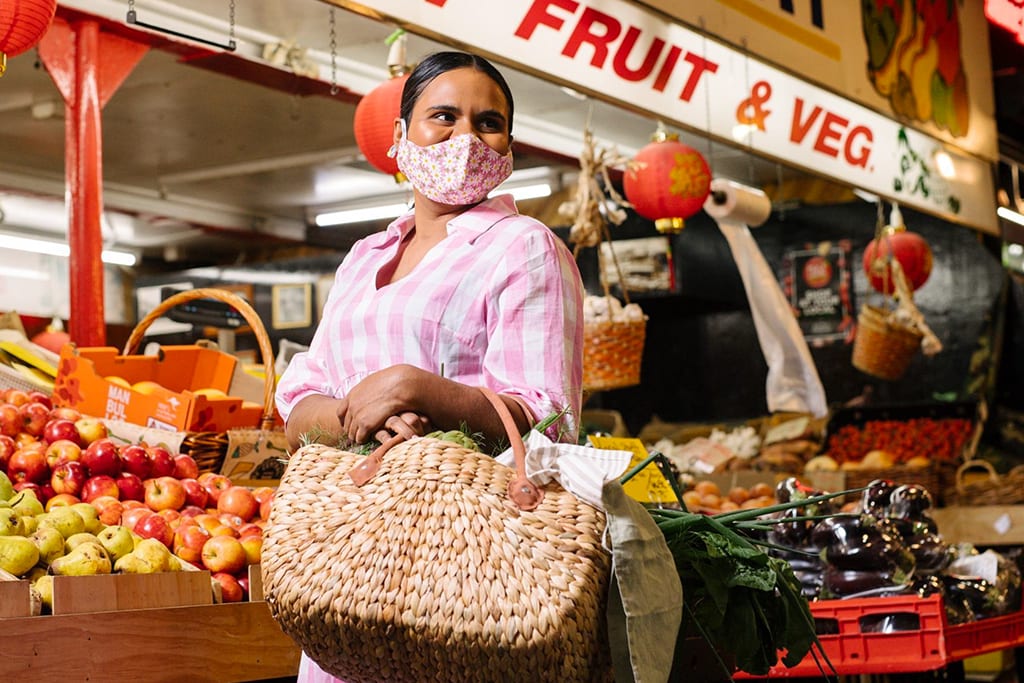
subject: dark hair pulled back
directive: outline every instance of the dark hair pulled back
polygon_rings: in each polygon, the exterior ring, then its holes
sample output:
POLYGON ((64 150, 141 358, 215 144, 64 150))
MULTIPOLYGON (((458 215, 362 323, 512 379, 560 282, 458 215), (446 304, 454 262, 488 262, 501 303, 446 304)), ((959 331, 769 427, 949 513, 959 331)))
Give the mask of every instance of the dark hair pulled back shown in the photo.
POLYGON ((420 61, 410 74, 403 88, 400 109, 400 116, 408 125, 415 104, 426 87, 439 75, 460 68, 473 68, 487 75, 497 84, 505 96, 508 107, 508 131, 511 135, 514 107, 512 93, 506 81, 499 71, 487 60, 482 57, 468 53, 455 51, 443 51, 430 54, 420 61))

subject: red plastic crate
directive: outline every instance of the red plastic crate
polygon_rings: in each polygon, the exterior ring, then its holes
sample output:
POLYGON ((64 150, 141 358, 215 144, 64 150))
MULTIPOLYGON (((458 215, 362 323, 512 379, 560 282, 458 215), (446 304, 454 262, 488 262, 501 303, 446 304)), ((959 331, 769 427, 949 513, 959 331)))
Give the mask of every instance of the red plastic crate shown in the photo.
MULTIPOLYGON (((958 625, 950 625, 947 621, 941 595, 926 598, 898 596, 894 597, 820 601, 811 603, 811 610, 818 627, 820 641, 829 660, 839 675, 906 673, 932 671, 970 656, 1016 647, 1024 644, 1024 611, 958 625), (899 622, 901 630, 890 632, 871 632, 871 625, 886 618, 899 622)), ((780 663, 771 669, 768 678, 819 676, 821 672, 809 653, 798 665, 788 669, 780 663)), ((737 671, 735 679, 763 678, 737 671)))

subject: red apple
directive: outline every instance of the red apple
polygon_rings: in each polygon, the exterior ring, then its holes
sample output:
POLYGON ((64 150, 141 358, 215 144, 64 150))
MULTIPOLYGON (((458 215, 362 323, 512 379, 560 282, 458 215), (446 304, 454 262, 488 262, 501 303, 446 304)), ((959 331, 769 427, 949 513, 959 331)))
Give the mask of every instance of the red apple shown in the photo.
POLYGON ((272 497, 276 489, 268 486, 261 486, 252 489, 253 497, 261 504, 270 497, 272 497))
POLYGON ((40 483, 46 479, 49 473, 49 469, 43 448, 41 444, 37 447, 33 446, 22 446, 11 455, 6 472, 14 483, 23 481, 40 483))
POLYGON ((120 525, 124 509, 123 503, 115 497, 108 496, 101 496, 88 501, 97 510, 101 522, 106 526, 120 525))
POLYGON ((93 475, 107 475, 113 477, 117 476, 122 470, 122 462, 119 456, 119 449, 116 443, 108 438, 102 438, 91 442, 84 448, 80 459, 93 475))
POLYGON ((206 542, 211 536, 209 532, 194 522, 190 524, 182 523, 175 532, 172 550, 174 554, 180 558, 195 564, 202 563, 202 549, 206 542))
POLYGON ((132 499, 122 500, 124 510, 127 510, 137 508, 143 508, 149 510, 143 501, 132 499))
POLYGON ((145 449, 151 463, 150 478, 156 478, 174 475, 176 467, 174 457, 166 448, 159 446, 150 446, 145 449))
POLYGON ((269 517, 273 500, 274 500, 274 494, 272 494, 260 504, 260 509, 259 513, 260 519, 266 521, 269 517))
POLYGON ((180 481, 170 476, 161 476, 161 477, 144 480, 145 492, 144 501, 149 508, 155 511, 170 509, 177 510, 184 506, 186 498, 185 490, 180 481))
POLYGON ((16 491, 31 490, 36 496, 37 500, 45 503, 46 499, 42 496, 41 486, 38 483, 26 481, 21 481, 14 483, 13 488, 16 491))
POLYGON ((196 479, 204 486, 209 496, 209 500, 211 504, 216 505, 223 491, 233 487, 230 479, 224 475, 213 473, 205 473, 196 479))
POLYGON ((214 535, 204 543, 202 551, 202 560, 205 567, 213 573, 223 572, 234 574, 242 570, 246 565, 246 552, 239 539, 225 535, 214 535))
POLYGON ((59 440, 65 440, 70 441, 80 446, 82 445, 82 440, 77 428, 72 421, 64 419, 50 417, 50 419, 45 423, 42 434, 43 441, 49 444, 59 440))
POLYGON ((0 471, 6 472, 11 456, 18 448, 17 444, 13 438, 5 434, 0 434, 0 471))
POLYGON ((211 578, 219 583, 221 590, 222 603, 233 603, 243 601, 245 592, 238 580, 231 573, 225 572, 214 572, 211 578))
POLYGON ((155 513, 144 506, 128 508, 125 502, 121 519, 121 525, 133 530, 135 525, 145 517, 151 515, 155 515, 155 513))
POLYGON ((45 503, 55 495, 55 493, 51 485, 48 481, 40 482, 38 492, 39 496, 39 500, 45 503))
POLYGON ((22 431, 26 432, 34 436, 38 437, 42 435, 46 424, 49 420, 49 407, 39 402, 29 402, 19 407, 18 410, 22 420, 22 431))
POLYGON ((81 461, 82 451, 80 445, 70 440, 63 439, 59 439, 48 444, 45 449, 45 455, 48 467, 52 470, 59 464, 63 462, 81 461))
POLYGON ((53 406, 52 403, 52 399, 50 395, 42 391, 34 390, 28 391, 28 402, 37 402, 42 404, 47 407, 48 410, 52 410, 53 406))
POLYGON ((136 521, 133 531, 143 538, 154 538, 160 541, 170 549, 173 543, 174 532, 167 520, 159 514, 151 513, 136 521))
POLYGON ((45 504, 45 511, 49 511, 56 507, 65 506, 70 506, 82 502, 77 496, 69 493, 58 493, 50 497, 49 497, 45 504))
POLYGON ((198 506, 186 504, 186 506, 180 511, 183 518, 185 517, 190 518, 194 518, 199 515, 206 514, 204 509, 198 506))
POLYGON ((168 508, 157 511, 157 514, 163 517, 168 522, 172 529, 175 529, 178 525, 181 514, 177 509, 168 508))
POLYGON ((196 523, 212 534, 213 530, 219 527, 224 526, 222 522, 214 515, 205 512, 194 516, 194 519, 196 523))
POLYGON ((195 460, 189 454, 180 453, 173 456, 174 464, 174 469, 173 476, 181 480, 188 479, 197 479, 199 472, 198 466, 195 460))
POLYGON ((209 500, 209 495, 206 490, 196 479, 190 478, 185 478, 179 480, 186 491, 186 505, 205 509, 209 500))
POLYGON ((17 407, 32 402, 27 391, 15 388, 9 388, 4 395, 4 401, 17 407))
POLYGON ((260 564, 263 540, 262 536, 250 535, 240 537, 239 541, 245 552, 247 565, 253 565, 260 564))
POLYGON ((74 421, 75 425, 78 430, 83 443, 90 444, 98 440, 103 439, 108 437, 109 431, 105 423, 101 419, 84 416, 74 421))
POLYGON ((114 478, 120 491, 120 499, 123 501, 143 501, 145 498, 145 488, 143 480, 136 475, 128 472, 122 472, 114 478))
POLYGON ((116 500, 120 499, 120 490, 114 478, 108 475, 97 475, 88 478, 82 487, 81 497, 83 501, 93 503, 98 497, 110 497, 116 500))
POLYGON ((250 522, 242 524, 238 529, 240 539, 251 535, 262 536, 264 528, 257 524, 250 522))
POLYGON ((121 463, 123 471, 131 473, 142 479, 146 479, 150 477, 152 469, 152 463, 144 446, 133 444, 129 444, 120 447, 118 453, 121 463))
POLYGON ((85 483, 88 478, 88 473, 84 465, 76 461, 60 462, 52 471, 50 483, 56 494, 70 494, 80 498, 85 483))
POLYGON ((258 514, 260 505, 254 496, 251 490, 243 486, 232 486, 222 491, 217 501, 217 508, 219 512, 239 516, 245 523, 251 520, 258 514))
POLYGON ((22 430, 22 419, 17 406, 9 403, 0 404, 0 434, 10 437, 16 437, 22 430))
POLYGON ((74 423, 83 417, 79 410, 69 406, 59 406, 51 408, 50 417, 52 419, 62 419, 69 420, 74 423))
POLYGON ((250 599, 250 581, 249 577, 247 573, 244 573, 240 576, 236 577, 243 590, 243 598, 246 600, 250 599))

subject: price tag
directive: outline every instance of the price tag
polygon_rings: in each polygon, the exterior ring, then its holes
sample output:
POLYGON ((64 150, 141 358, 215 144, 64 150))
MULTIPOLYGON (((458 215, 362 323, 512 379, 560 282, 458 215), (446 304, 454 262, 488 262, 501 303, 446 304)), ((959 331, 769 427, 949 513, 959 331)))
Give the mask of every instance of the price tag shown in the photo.
MULTIPOLYGON (((681 503, 675 492, 675 489, 662 470, 654 461, 623 485, 623 490, 631 497, 641 503, 660 504, 668 504, 681 503)), ((641 440, 633 438, 605 437, 589 435, 588 440, 594 447, 602 449, 627 451, 633 454, 627 471, 644 461, 650 455, 641 440)))

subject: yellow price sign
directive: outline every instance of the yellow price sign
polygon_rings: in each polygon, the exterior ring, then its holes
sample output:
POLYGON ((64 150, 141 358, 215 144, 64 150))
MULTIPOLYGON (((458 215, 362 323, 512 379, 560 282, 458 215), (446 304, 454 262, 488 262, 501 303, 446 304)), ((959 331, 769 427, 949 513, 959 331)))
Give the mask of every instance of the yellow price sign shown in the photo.
MULTIPOLYGON (((673 486, 656 463, 652 462, 623 485, 623 489, 629 496, 642 503, 661 504, 680 503, 673 486)), ((607 437, 589 435, 588 440, 593 446, 600 449, 627 451, 633 454, 627 471, 647 459, 649 454, 641 440, 633 438, 607 437)))

